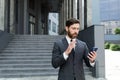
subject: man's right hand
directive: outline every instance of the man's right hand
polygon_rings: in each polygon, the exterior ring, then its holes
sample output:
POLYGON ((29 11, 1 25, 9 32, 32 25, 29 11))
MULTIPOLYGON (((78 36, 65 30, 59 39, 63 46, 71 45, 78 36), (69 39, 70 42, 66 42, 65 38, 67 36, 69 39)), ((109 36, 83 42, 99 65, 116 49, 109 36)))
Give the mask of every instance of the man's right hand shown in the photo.
POLYGON ((69 55, 71 52, 74 47, 75 49, 76 40, 73 40, 68 46, 68 47, 65 52, 65 54, 69 55))

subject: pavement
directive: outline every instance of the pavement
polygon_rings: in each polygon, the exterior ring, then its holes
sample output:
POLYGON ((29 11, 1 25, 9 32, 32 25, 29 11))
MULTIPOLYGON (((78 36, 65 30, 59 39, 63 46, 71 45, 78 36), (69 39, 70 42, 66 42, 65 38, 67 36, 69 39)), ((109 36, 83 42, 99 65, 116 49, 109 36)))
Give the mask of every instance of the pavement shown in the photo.
POLYGON ((120 51, 117 51, 105 50, 105 64, 106 68, 105 66, 106 72, 106 79, 109 80, 120 80, 120 51))

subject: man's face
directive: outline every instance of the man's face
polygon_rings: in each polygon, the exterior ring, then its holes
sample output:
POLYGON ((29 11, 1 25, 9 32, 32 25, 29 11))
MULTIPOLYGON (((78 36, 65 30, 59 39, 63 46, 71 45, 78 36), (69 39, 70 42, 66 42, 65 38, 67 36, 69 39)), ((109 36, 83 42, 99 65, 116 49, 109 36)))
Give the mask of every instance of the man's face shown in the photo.
POLYGON ((74 24, 68 27, 66 26, 67 35, 71 38, 72 38, 72 39, 77 37, 79 32, 79 26, 81 26, 77 23, 75 24, 74 24))

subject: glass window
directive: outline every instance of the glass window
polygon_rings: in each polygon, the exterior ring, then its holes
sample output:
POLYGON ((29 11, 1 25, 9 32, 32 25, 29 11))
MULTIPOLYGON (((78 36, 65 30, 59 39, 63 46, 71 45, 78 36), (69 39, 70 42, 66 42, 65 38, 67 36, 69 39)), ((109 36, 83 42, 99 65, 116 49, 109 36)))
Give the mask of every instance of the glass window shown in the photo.
POLYGON ((52 16, 56 18, 56 13, 51 14, 54 15, 52 16))
POLYGON ((52 22, 52 31, 55 32, 56 32, 56 23, 52 22))
POLYGON ((51 30, 51 20, 49 18, 48 22, 49 30, 51 30))
POLYGON ((30 34, 34 34, 34 29, 35 31, 34 27, 35 29, 35 16, 34 16, 30 14, 29 15, 29 32, 30 34))

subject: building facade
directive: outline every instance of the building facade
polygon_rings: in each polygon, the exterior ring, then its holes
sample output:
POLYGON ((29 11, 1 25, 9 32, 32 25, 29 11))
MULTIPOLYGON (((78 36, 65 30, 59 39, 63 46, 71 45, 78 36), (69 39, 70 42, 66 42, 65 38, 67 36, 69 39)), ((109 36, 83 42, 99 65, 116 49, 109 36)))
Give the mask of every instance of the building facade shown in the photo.
POLYGON ((59 28, 58 33, 60 34, 64 32, 65 21, 70 18, 76 18, 80 20, 81 24, 81 29, 84 29, 84 26, 87 27, 87 7, 82 5, 86 4, 87 6, 86 1, 88 0, 0 0, 0 10, 2 13, 0 17, 1 26, 0 29, 7 32, 15 34, 49 34, 48 25, 48 17, 49 13, 58 13, 59 19, 59 23, 62 23, 58 25, 59 28), (85 19, 83 21, 82 18, 84 15, 85 19), (81 3, 86 2, 83 4, 81 3))
POLYGON ((105 25, 105 34, 114 34, 114 30, 118 27, 120 27, 120 14, 119 16, 120 12, 120 1, 118 0, 100 0, 100 16, 101 24, 105 25))
MULTIPOLYGON (((0 0, 0 13, 1 11, 0 18, 0 30, 10 33, 14 34, 31 35, 46 35, 51 34, 50 30, 52 30, 52 32, 54 32, 58 34, 64 34, 65 30, 65 23, 67 19, 72 18, 76 18, 80 20, 80 30, 84 30, 86 29, 93 24, 92 20, 95 20, 95 16, 92 14, 95 12, 92 12, 92 4, 95 4, 91 2, 94 0, 0 0), (51 21, 49 21, 49 13, 58 13, 58 22, 55 23, 59 23, 58 26, 58 28, 53 28, 54 26, 51 27, 50 25, 51 21)), ((96 70, 97 72, 98 70, 98 77, 106 78, 105 77, 105 72, 104 57, 104 53, 103 44, 101 47, 101 44, 99 42, 103 43, 103 35, 97 33, 96 35, 97 30, 101 30, 98 28, 103 28, 98 26, 91 32, 95 32, 92 36, 96 36, 95 37, 93 40, 93 43, 95 40, 95 44, 97 44, 99 43, 101 49, 98 50, 100 54, 97 54, 100 56, 96 59, 99 61, 99 64, 96 70), (100 41, 100 39, 98 40, 96 39, 99 34, 99 36, 101 35, 102 37, 100 41), (103 58, 102 60, 100 59, 103 58), (99 29, 96 29, 97 28, 99 29)), ((89 34, 89 31, 83 35, 81 36, 83 37, 89 34)), ((90 36, 87 37, 91 38, 91 36, 90 36)), ((95 0, 98 1, 100 0, 95 0)), ((94 24, 96 23, 95 21, 94 24)), ((55 25, 54 22, 53 24, 55 25)), ((98 14, 97 16, 99 16, 98 14)), ((102 34, 102 31, 101 32, 102 34)))

